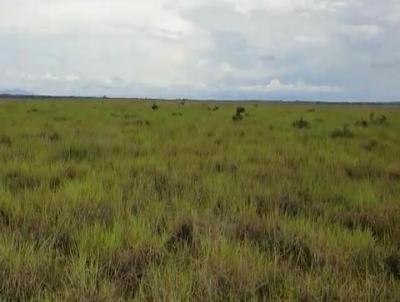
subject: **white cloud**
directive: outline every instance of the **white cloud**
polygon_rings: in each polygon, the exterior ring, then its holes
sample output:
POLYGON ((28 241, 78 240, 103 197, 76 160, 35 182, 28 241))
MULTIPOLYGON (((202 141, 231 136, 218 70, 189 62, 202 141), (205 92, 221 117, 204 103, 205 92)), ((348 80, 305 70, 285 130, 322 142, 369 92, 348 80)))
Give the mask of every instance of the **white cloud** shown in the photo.
POLYGON ((278 79, 273 79, 269 84, 265 85, 261 85, 241 86, 241 90, 247 91, 270 92, 299 92, 322 93, 326 93, 339 92, 341 89, 335 86, 321 85, 314 85, 305 83, 300 81, 296 83, 289 83, 287 84, 283 83, 278 79))
POLYGON ((277 94, 281 92, 292 98, 322 97, 326 94, 338 99, 358 98, 373 99, 399 98, 400 42, 398 38, 400 21, 400 1, 395 0, 147 0, 0 0, 0 86, 59 94, 117 94, 134 96, 145 89, 146 95, 165 96, 228 97, 232 96, 246 98, 257 93, 277 94), (329 83, 328 87, 317 83, 329 83))
POLYGON ((384 32, 383 31, 382 28, 376 25, 372 24, 363 24, 359 25, 345 25, 338 30, 340 34, 341 33, 352 37, 363 38, 373 38, 384 32))
POLYGON ((322 44, 326 41, 324 37, 312 36, 302 35, 300 35, 295 37, 295 41, 306 44, 316 44, 314 45, 322 44))
POLYGON ((180 17, 177 12, 164 8, 168 0, 154 0, 140 1, 118 0, 109 1, 105 0, 43 0, 39 2, 35 0, 1 0, 8 4, 0 4, 6 8, 0 10, 0 31, 39 34, 57 34, 64 33, 85 34, 126 34, 141 31, 161 36, 176 37, 186 34, 190 34, 192 30, 190 22, 180 17))
POLYGON ((290 14, 296 12, 325 12, 334 13, 339 11, 345 9, 348 4, 352 0, 278 0, 249 0, 245 1, 239 0, 226 0, 234 4, 236 11, 241 13, 248 14, 255 11, 265 11, 276 14, 290 14))
POLYGON ((61 79, 57 76, 49 72, 45 74, 44 74, 42 78, 47 81, 57 81, 61 79))
POLYGON ((68 82, 72 82, 79 81, 81 78, 79 76, 72 74, 67 76, 66 75, 65 80, 68 82))

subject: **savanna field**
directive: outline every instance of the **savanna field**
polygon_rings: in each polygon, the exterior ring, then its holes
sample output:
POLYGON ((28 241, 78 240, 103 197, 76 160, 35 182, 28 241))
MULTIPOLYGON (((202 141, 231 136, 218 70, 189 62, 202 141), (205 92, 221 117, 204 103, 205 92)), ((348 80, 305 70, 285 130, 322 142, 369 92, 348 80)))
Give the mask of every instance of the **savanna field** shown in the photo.
POLYGON ((303 104, 234 103, 101 100, 29 100, 0 100, 0 301, 400 301, 400 107, 303 104))

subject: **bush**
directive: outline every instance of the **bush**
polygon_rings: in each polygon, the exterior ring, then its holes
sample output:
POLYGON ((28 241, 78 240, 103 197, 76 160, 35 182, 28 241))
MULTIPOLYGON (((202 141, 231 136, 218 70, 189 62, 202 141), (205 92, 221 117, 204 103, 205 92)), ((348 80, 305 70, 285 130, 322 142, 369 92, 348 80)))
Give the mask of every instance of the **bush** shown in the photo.
POLYGON ((241 121, 243 118, 243 116, 241 115, 233 115, 232 118, 233 121, 241 121))
POLYGON ((241 107, 237 107, 236 110, 236 111, 235 115, 232 116, 232 120, 235 121, 241 121, 243 119, 243 115, 245 112, 245 108, 241 107))
POLYGON ((243 107, 237 107, 236 111, 236 115, 240 115, 245 113, 245 108, 243 107))
POLYGON ((170 250, 176 250, 180 247, 184 247, 185 246, 190 248, 194 247, 194 243, 193 224, 190 220, 186 220, 177 225, 172 235, 169 239, 166 244, 166 247, 170 250))
POLYGON ((11 223, 10 216, 7 212, 2 209, 0 209, 0 228, 2 227, 6 227, 10 226, 10 221, 11 223))
POLYGON ((113 251, 101 260, 100 266, 100 270, 103 276, 116 284, 119 290, 123 292, 127 296, 133 297, 137 291, 140 285, 142 279, 149 266, 159 263, 162 255, 154 249, 146 248, 135 249, 129 248, 127 249, 118 249, 113 251))
POLYGON ((8 136, 4 135, 0 135, 0 146, 2 145, 7 147, 11 147, 12 143, 11 138, 8 136))
POLYGON ((302 118, 299 118, 301 119, 295 121, 292 123, 293 127, 299 129, 308 128, 309 124, 310 123, 302 118))
POLYGON ((385 268, 388 274, 393 276, 396 279, 400 279, 400 254, 398 251, 397 253, 393 253, 386 257, 385 261, 384 259, 385 268))
POLYGON ((294 266, 306 270, 321 264, 316 254, 312 249, 308 242, 303 238, 296 235, 285 232, 281 229, 280 225, 274 222, 270 222, 267 224, 261 221, 254 221, 244 220, 236 223, 235 233, 235 238, 240 241, 250 241, 262 250, 267 251, 274 252, 278 251, 280 256, 294 266))
POLYGON ((332 132, 331 135, 332 138, 350 138, 354 136, 354 135, 349 129, 347 125, 343 125, 343 128, 341 129, 337 129, 332 132))
POLYGON ((366 151, 370 152, 378 145, 378 141, 374 140, 369 140, 369 141, 363 144, 362 146, 366 151))
POLYGON ((358 121, 354 124, 359 127, 364 127, 364 128, 369 126, 369 123, 364 119, 362 119, 358 121))
POLYGON ((41 182, 39 178, 34 176, 27 175, 23 173, 17 172, 11 172, 13 173, 8 173, 5 177, 5 183, 8 188, 11 192, 15 194, 19 192, 20 191, 29 190, 33 190, 37 188, 41 185, 41 182))
POLYGON ((383 124, 387 122, 387 117, 384 115, 381 116, 377 118, 375 118, 375 114, 372 112, 370 115, 370 121, 372 124, 376 124, 379 125, 383 124))

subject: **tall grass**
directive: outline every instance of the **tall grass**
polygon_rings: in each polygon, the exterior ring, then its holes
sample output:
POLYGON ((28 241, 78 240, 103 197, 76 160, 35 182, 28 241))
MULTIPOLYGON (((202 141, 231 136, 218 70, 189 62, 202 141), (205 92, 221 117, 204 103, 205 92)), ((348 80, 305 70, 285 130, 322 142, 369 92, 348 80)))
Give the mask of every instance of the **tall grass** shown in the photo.
POLYGON ((158 102, 106 100, 92 101, 0 101, 0 301, 116 301, 120 300, 187 301, 398 301, 400 294, 400 110, 394 107, 281 105, 189 102, 158 102), (357 121, 366 119, 371 118, 367 126, 357 121))

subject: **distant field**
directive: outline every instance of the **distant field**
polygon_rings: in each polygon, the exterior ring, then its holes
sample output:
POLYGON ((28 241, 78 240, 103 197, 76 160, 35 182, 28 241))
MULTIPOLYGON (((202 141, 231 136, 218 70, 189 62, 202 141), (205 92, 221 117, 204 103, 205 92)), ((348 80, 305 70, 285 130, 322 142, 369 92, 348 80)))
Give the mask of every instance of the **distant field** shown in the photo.
POLYGON ((102 100, 83 101, 75 100, 20 101, 2 100, 0 104, 0 301, 116 301, 120 300, 177 301, 400 301, 400 107, 262 104, 248 103, 165 102, 102 100))

